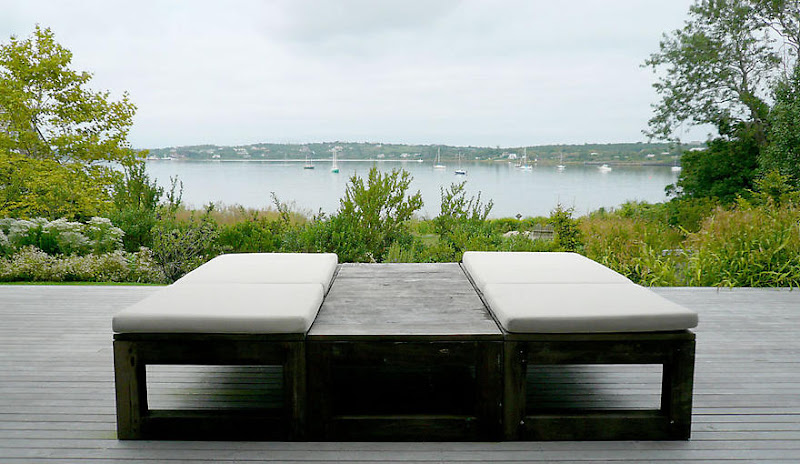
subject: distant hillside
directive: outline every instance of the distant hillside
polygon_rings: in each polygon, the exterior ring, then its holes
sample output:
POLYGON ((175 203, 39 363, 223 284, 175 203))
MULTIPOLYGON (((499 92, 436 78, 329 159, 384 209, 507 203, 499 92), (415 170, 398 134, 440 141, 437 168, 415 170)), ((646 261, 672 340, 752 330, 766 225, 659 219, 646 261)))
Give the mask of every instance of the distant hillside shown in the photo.
MULTIPOLYGON (((264 143, 236 146, 198 145, 149 149, 150 158, 169 158, 183 160, 299 160, 309 157, 316 159, 330 159, 333 147, 340 147, 339 159, 427 160, 433 162, 439 149, 444 161, 456 160, 460 153, 465 160, 499 161, 522 156, 524 147, 464 147, 440 145, 416 145, 369 143, 326 142, 303 144, 282 144, 264 143)), ((666 143, 634 143, 526 146, 529 160, 547 164, 558 163, 563 159, 563 163, 591 163, 598 162, 646 164, 672 164, 677 156, 684 150, 703 147, 702 143, 695 142, 676 147, 666 143)))

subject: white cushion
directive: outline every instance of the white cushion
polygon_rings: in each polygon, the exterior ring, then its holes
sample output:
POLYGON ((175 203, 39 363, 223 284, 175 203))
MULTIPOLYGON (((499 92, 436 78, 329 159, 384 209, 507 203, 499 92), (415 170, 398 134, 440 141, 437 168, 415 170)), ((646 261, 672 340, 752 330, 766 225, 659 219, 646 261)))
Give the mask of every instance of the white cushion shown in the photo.
POLYGON ((525 333, 591 333, 614 332, 644 332, 682 330, 694 327, 699 323, 697 313, 671 302, 647 289, 631 283, 616 284, 487 284, 483 291, 486 302, 499 322, 508 332, 525 333))
POLYGON ((462 261, 464 267, 479 290, 483 290, 486 284, 495 283, 632 283, 626 277, 594 261, 576 253, 558 252, 479 252, 469 251, 464 253, 462 261))
POLYGON ((218 256, 180 278, 174 284, 239 283, 318 283, 323 285, 326 291, 330 286, 338 261, 337 255, 332 253, 245 253, 243 254, 227 254, 218 256))
POLYGON ((251 334, 306 333, 312 324, 323 301, 324 287, 318 283, 296 284, 225 284, 188 285, 172 285, 150 296, 117 314, 113 319, 112 326, 114 333, 234 333, 251 334))

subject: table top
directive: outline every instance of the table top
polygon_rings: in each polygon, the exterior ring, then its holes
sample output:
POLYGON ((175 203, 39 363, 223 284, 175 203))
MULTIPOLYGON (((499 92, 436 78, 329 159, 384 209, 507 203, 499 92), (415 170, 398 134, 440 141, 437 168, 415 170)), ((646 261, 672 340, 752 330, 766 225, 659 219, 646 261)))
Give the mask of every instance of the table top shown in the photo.
POLYGON ((448 341, 502 339, 502 333, 458 263, 414 264, 397 263, 393 264, 342 264, 332 286, 321 307, 318 315, 308 334, 310 341, 330 339, 343 340, 444 340, 448 341))

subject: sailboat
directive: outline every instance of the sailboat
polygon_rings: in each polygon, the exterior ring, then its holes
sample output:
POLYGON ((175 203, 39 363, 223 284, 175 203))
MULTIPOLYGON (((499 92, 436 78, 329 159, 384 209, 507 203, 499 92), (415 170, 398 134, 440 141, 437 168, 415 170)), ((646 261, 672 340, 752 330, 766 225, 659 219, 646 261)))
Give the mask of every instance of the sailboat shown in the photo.
POLYGON ((331 173, 339 173, 337 154, 339 150, 339 147, 335 147, 331 150, 333 154, 331 173))
POLYGON ((441 163, 440 148, 441 147, 437 147, 437 154, 434 166, 434 170, 445 170, 446 166, 441 163))
POLYGON ((303 168, 306 169, 314 169, 315 167, 313 163, 313 161, 310 157, 310 154, 307 153, 306 156, 306 160, 303 168))
POLYGON ((558 167, 557 165, 557 170, 560 171, 564 171, 566 166, 564 165, 563 164, 563 153, 561 153, 560 156, 560 161, 558 167))
POLYGON ((524 171, 530 171, 532 170, 532 166, 528 164, 527 155, 527 149, 528 148, 524 147, 524 151, 521 162, 520 169, 524 171))
POLYGON ((462 156, 460 152, 458 155, 458 168, 454 171, 456 175, 466 175, 467 171, 461 167, 461 164, 462 156))
POLYGON ((678 158, 676 154, 674 158, 674 163, 670 170, 673 172, 681 172, 682 168, 682 167, 678 165, 678 158))

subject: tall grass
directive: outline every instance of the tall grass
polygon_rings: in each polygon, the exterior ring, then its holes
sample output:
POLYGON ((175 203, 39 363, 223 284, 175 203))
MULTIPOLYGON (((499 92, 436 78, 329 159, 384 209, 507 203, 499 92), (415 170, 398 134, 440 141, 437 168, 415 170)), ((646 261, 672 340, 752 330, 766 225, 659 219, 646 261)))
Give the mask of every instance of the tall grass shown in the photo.
POLYGON ((636 219, 609 214, 600 214, 584 218, 580 223, 584 243, 583 252, 586 256, 619 272, 640 284, 650 286, 672 286, 682 284, 681 271, 684 259, 681 250, 684 237, 680 230, 657 221, 645 219, 636 219))
POLYGON ((689 235, 686 244, 690 251, 686 272, 686 284, 694 286, 738 286, 761 287, 784 286, 795 287, 800 286, 800 209, 794 206, 781 207, 761 206, 737 208, 732 210, 718 210, 704 221, 699 232, 689 235))
POLYGON ((704 286, 793 287, 800 286, 800 209, 790 204, 780 207, 769 204, 757 206, 742 203, 731 209, 718 208, 701 221, 697 232, 687 232, 659 221, 619 216, 614 214, 597 214, 581 220, 581 227, 584 237, 584 254, 641 284, 651 286, 704 286))
MULTIPOLYGON (((206 214, 208 219, 212 220, 217 224, 222 226, 238 224, 243 222, 254 221, 276 221, 281 219, 281 212, 271 207, 267 208, 246 208, 240 205, 228 205, 221 203, 214 203, 206 206, 205 211, 192 210, 181 206, 177 208, 174 214, 174 219, 179 222, 189 222, 200 214, 206 214)), ((304 224, 308 219, 308 215, 301 212, 291 210, 287 210, 289 215, 290 222, 294 224, 304 224)))

